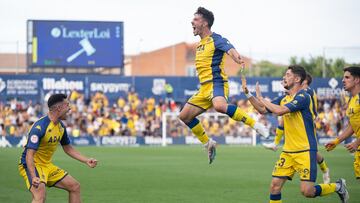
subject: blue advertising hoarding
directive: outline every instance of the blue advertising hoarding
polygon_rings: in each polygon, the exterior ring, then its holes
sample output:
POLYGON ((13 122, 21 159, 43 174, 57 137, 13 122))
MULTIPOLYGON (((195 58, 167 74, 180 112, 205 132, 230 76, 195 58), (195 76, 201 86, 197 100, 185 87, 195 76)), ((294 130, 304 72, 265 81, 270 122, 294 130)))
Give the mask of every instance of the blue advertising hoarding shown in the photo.
MULTIPOLYGON (((54 93, 62 93, 69 94, 73 90, 85 95, 85 99, 90 99, 92 95, 99 91, 103 92, 108 98, 110 103, 116 102, 119 97, 125 97, 132 89, 138 94, 140 98, 145 98, 153 97, 158 100, 165 99, 165 84, 167 83, 172 85, 174 91, 172 95, 173 99, 178 102, 184 102, 195 93, 199 87, 199 82, 197 77, 126 77, 107 75, 82 75, 68 74, 64 75, 44 74, 27 74, 23 75, 0 75, 0 101, 5 101, 14 98, 18 98, 22 100, 31 100, 41 102, 47 97, 54 93)), ((255 92, 256 83, 258 80, 262 92, 265 97, 273 98, 283 94, 284 90, 281 84, 282 78, 258 77, 252 77, 247 79, 248 88, 251 92, 255 92)), ((339 98, 342 91, 342 84, 340 78, 315 78, 311 86, 316 92, 319 98, 339 98)), ((242 93, 241 82, 238 77, 229 77, 229 100, 245 99, 245 95, 242 93)))
MULTIPOLYGON (((139 136, 141 135, 133 136, 102 136, 104 137, 96 136, 86 136, 74 137, 70 135, 70 140, 72 145, 81 146, 136 146, 155 145, 160 146, 162 143, 162 138, 153 136, 139 136)), ((212 137, 218 144, 225 145, 253 145, 253 137, 232 136, 228 135, 222 135, 218 136, 212 137)), ((23 147, 27 142, 27 137, 25 136, 18 137, 12 136, 2 136, 0 139, 0 148, 5 147, 23 147)), ((166 140, 167 145, 201 145, 200 141, 194 136, 179 136, 177 137, 167 137, 166 140)), ((318 142, 321 146, 322 145, 334 139, 332 137, 322 136, 317 136, 318 142)), ((259 144, 272 142, 274 137, 271 137, 267 139, 263 139, 262 137, 256 136, 256 144, 259 145, 259 144)), ((350 143, 356 138, 351 137, 344 141, 344 144, 350 143)))
POLYGON ((88 94, 87 89, 87 82, 86 84, 87 79, 84 77, 80 75, 67 75, 63 76, 57 75, 43 75, 39 77, 39 82, 41 85, 40 93, 44 96, 45 101, 53 94, 58 93, 62 93, 68 95, 70 95, 71 91, 76 91, 80 93, 85 95, 88 94))
POLYGON ((38 101, 40 98, 40 88, 41 90, 40 84, 39 77, 38 77, 34 75, 0 75, 0 101, 5 101, 13 99, 13 98, 17 98, 21 100, 29 100, 38 101))
POLYGON ((131 91, 132 85, 132 78, 130 77, 108 76, 88 76, 88 86, 90 95, 94 95, 96 92, 100 91, 104 93, 108 98, 111 102, 115 102, 120 96, 126 98, 127 94, 131 91))
POLYGON ((28 38, 28 44, 31 44, 31 48, 27 48, 30 55, 29 62, 29 66, 34 67, 119 67, 123 67, 124 56, 123 37, 123 22, 108 22, 86 21, 55 21, 33 20, 28 20, 28 34, 32 35, 28 38))

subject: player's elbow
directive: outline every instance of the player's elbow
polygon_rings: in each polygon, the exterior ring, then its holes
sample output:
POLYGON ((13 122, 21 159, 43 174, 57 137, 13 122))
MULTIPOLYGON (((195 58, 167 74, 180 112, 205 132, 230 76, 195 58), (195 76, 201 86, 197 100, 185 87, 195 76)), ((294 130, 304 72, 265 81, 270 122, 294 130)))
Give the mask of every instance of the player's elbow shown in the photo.
POLYGON ((80 193, 80 183, 78 181, 74 181, 70 186, 69 189, 70 191, 76 193, 80 193))

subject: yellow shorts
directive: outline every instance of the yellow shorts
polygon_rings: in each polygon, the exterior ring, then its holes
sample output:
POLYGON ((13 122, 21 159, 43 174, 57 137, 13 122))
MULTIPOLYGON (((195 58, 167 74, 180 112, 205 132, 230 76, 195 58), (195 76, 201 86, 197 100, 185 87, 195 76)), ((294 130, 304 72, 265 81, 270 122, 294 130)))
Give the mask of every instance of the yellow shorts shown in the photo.
POLYGON ((294 153, 282 152, 279 159, 276 163, 272 175, 274 177, 290 179, 291 181, 295 173, 299 173, 300 179, 302 181, 306 181, 315 182, 316 180, 317 174, 316 151, 305 151, 303 152, 298 152, 294 153))
POLYGON ((212 107, 212 100, 214 97, 221 96, 228 100, 229 91, 228 82, 215 83, 211 82, 208 82, 201 85, 200 88, 197 93, 192 96, 187 102, 188 103, 195 106, 199 107, 205 110, 206 110, 212 107))
MULTIPOLYGON (((52 164, 40 165, 42 164, 35 164, 36 171, 35 172, 37 177, 39 177, 41 182, 45 183, 46 186, 50 187, 54 186, 57 182, 61 181, 68 173, 62 169, 52 164)), ((31 181, 32 181, 29 177, 29 171, 21 164, 19 164, 19 171, 20 175, 24 178, 27 188, 30 190, 31 186, 31 181)))
POLYGON ((360 179, 360 151, 359 149, 355 152, 354 157, 354 170, 356 179, 360 179))

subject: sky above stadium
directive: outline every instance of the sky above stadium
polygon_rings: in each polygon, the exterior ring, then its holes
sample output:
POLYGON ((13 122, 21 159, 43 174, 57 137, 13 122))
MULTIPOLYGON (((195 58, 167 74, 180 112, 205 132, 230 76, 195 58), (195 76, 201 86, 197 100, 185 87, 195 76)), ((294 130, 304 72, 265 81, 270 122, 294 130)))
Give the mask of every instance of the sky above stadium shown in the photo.
POLYGON ((324 53, 330 57, 343 57, 350 62, 360 62, 360 1, 354 0, 222 0, 184 0, 180 1, 160 0, 56 0, 0 0, 0 52, 25 52, 26 20, 30 19, 41 20, 73 20, 124 21, 124 46, 126 55, 149 51, 182 42, 197 42, 199 37, 193 37, 191 22, 194 13, 198 6, 202 6, 212 11, 216 17, 212 30, 228 38, 241 54, 249 56, 257 60, 265 59, 286 64, 291 56, 307 57, 320 55, 324 53))

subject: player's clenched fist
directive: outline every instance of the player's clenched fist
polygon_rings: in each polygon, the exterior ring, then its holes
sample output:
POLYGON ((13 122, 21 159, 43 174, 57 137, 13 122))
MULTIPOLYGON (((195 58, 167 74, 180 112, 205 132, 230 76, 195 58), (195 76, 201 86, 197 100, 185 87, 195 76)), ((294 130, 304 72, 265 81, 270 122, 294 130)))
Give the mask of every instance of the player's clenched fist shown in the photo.
POLYGON ((336 147, 340 142, 338 138, 335 139, 325 144, 325 147, 327 151, 330 151, 336 148, 336 147))
POLYGON ((96 167, 98 161, 97 160, 93 158, 89 158, 86 163, 89 167, 93 168, 96 167))
POLYGON ((33 177, 32 180, 32 184, 36 189, 39 185, 40 183, 40 178, 38 177, 33 177))

